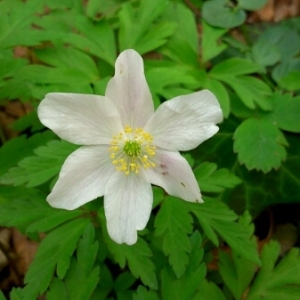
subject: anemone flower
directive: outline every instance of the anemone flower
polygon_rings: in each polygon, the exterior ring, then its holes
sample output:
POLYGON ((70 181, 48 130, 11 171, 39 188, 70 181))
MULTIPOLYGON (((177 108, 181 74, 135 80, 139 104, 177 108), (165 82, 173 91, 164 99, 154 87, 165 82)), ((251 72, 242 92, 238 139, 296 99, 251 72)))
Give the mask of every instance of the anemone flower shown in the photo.
POLYGON ((144 75, 143 60, 135 50, 126 50, 118 56, 115 66, 115 75, 108 83, 104 96, 68 93, 48 93, 38 106, 38 115, 42 123, 53 131, 62 139, 81 146, 68 157, 63 165, 56 183, 47 200, 52 207, 73 210, 96 198, 104 195, 104 207, 108 232, 111 238, 118 243, 134 244, 137 240, 137 230, 144 229, 149 219, 152 207, 153 197, 151 184, 160 186, 169 194, 191 202, 202 202, 199 186, 188 163, 178 152, 193 149, 218 131, 216 124, 222 120, 222 113, 216 97, 209 91, 205 90, 177 97, 165 102, 155 111, 150 91, 144 75))

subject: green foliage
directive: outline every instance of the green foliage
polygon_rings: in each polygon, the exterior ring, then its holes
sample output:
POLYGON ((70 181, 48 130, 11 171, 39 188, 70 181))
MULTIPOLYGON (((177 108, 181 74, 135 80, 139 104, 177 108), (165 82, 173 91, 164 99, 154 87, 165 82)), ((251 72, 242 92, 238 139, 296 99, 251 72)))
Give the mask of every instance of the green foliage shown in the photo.
POLYGON ((238 217, 233 211, 229 210, 225 204, 213 199, 206 199, 205 203, 200 206, 195 204, 189 203, 190 208, 197 218, 207 237, 212 241, 214 245, 219 246, 219 240, 216 232, 227 242, 234 251, 241 256, 259 264, 260 262, 255 244, 252 239, 254 228, 253 224, 250 223, 251 217, 245 212, 244 218, 248 219, 248 222, 235 222, 238 217))
POLYGON ((225 188, 232 188, 241 183, 241 181, 238 177, 231 173, 226 169, 217 170, 217 164, 205 162, 198 166, 194 171, 195 176, 199 183, 202 192, 214 192, 218 193, 224 191, 225 188))
POLYGON ((35 156, 31 157, 27 157, 22 160, 18 163, 18 167, 11 168, 8 173, 0 178, 0 183, 5 184, 21 185, 26 183, 26 187, 34 187, 42 184, 46 182, 58 174, 64 161, 72 152, 78 148, 78 146, 69 143, 65 141, 57 141, 55 140, 48 143, 47 146, 42 146, 34 150, 35 156))
POLYGON ((125 244, 118 244, 111 240, 107 233, 106 226, 106 222, 104 212, 100 209, 99 215, 103 229, 103 233, 105 241, 109 250, 112 254, 115 260, 123 269, 127 263, 133 277, 140 278, 142 282, 148 286, 153 289, 157 289, 158 285, 156 275, 154 272, 155 267, 153 263, 150 258, 152 254, 151 250, 148 245, 143 238, 139 238, 136 244, 129 246, 125 244))
POLYGON ((264 172, 268 172, 273 168, 278 168, 283 160, 286 158, 286 151, 284 147, 288 145, 281 131, 277 129, 274 125, 267 120, 263 119, 246 119, 237 129, 234 135, 235 142, 234 145, 234 149, 238 154, 238 158, 241 163, 245 163, 247 168, 250 170, 255 168, 264 172))
POLYGON ((210 24, 217 27, 228 28, 232 28, 241 25, 246 20, 246 15, 244 11, 239 9, 240 8, 235 9, 233 5, 225 0, 211 0, 204 3, 203 8, 203 12, 202 10, 204 20, 210 24))
POLYGON ((189 263, 186 270, 185 274, 179 278, 177 278, 172 270, 168 267, 164 268, 161 273, 162 287, 162 299, 172 299, 176 300, 187 299, 193 299, 199 289, 199 284, 204 278, 206 269, 204 263, 202 262, 203 250, 199 250, 202 240, 201 235, 197 231, 190 237, 190 241, 192 246, 192 250, 189 256, 189 263))
POLYGON ((300 288, 300 277, 299 270, 300 262, 299 249, 294 248, 283 258, 277 263, 280 250, 280 246, 275 241, 271 241, 268 245, 265 246, 262 252, 262 266, 249 292, 247 299, 251 300, 260 299, 271 299, 278 300, 287 297, 292 300, 299 298, 300 288))
MULTIPOLYGON (((9 296, 13 300, 31 300, 43 296, 51 300, 142 299, 151 300, 164 299, 219 300, 299 299, 299 250, 293 249, 279 259, 279 245, 273 240, 258 253, 252 220, 265 208, 275 204, 298 203, 300 198, 299 160, 300 104, 299 92, 300 72, 300 17, 274 24, 258 25, 246 23, 246 11, 261 9, 268 0, 151 1, 93 0, 1 0, 0 5, 0 121, 12 118, 8 101, 20 101, 29 112, 10 126, 21 134, 9 140, 6 128, 0 128, 0 225, 19 229, 24 234, 40 242, 37 254, 26 275, 24 288, 13 288, 9 296), (218 133, 191 152, 184 154, 192 167, 205 201, 203 204, 191 203, 169 196, 159 187, 153 187, 153 210, 146 229, 139 233, 138 241, 134 246, 118 245, 108 237, 102 199, 86 204, 83 208, 71 211, 54 209, 45 201, 65 160, 78 147, 60 140, 39 122, 36 111, 39 102, 48 92, 67 92, 103 95, 108 81, 114 74, 114 63, 119 52, 132 47, 143 55, 146 75, 156 108, 164 101, 180 95, 188 94, 205 88, 213 92, 219 101, 224 117, 218 133), (207 267, 213 246, 217 247, 218 265, 213 272, 207 267)), ((0 300, 5 298, 0 291, 0 300)))
POLYGON ((154 235, 163 237, 163 251, 165 255, 169 256, 169 261, 178 279, 184 273, 188 260, 188 254, 191 250, 191 244, 188 236, 192 231, 192 218, 187 207, 183 201, 173 197, 168 197, 164 199, 159 212, 156 217, 155 222, 156 231, 154 235))

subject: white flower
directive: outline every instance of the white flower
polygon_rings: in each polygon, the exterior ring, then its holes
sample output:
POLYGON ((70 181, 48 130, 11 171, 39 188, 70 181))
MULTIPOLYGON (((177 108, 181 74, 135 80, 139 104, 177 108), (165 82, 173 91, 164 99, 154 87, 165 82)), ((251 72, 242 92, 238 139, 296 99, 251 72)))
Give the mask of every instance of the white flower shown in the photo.
POLYGON ((145 228, 151 212, 153 198, 151 184, 161 186, 167 193, 192 202, 202 202, 199 186, 188 163, 178 152, 193 149, 218 131, 216 124, 222 120, 222 113, 216 97, 207 90, 175 98, 165 102, 154 112, 153 101, 144 74, 142 57, 133 50, 125 50, 117 59, 115 67, 115 75, 109 82, 104 96, 63 93, 48 93, 38 107, 38 115, 42 123, 51 129, 61 138, 75 144, 83 145, 68 157, 62 167, 59 178, 47 200, 54 207, 72 210, 96 198, 104 195, 104 206, 109 236, 118 243, 134 244, 137 240, 137 231, 145 228))

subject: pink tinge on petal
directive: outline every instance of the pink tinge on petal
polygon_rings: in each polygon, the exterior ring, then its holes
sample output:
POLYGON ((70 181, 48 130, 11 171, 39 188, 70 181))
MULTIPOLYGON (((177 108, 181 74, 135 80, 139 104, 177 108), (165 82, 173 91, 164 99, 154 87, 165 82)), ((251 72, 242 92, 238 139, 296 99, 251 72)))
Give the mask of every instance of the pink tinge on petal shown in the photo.
POLYGON ((122 52, 116 60, 115 69, 115 75, 108 83, 105 95, 112 100, 119 111, 124 127, 128 125, 133 128, 142 127, 146 124, 147 121, 154 112, 154 108, 152 98, 144 73, 143 61, 140 55, 135 51, 130 49, 122 52))
POLYGON ((89 145, 110 144, 113 135, 118 133, 123 129, 119 113, 113 103, 107 98, 102 96, 66 93, 49 93, 41 102, 38 108, 38 116, 41 122, 47 127, 54 131, 61 138, 75 144, 84 145, 89 145))
POLYGON ((108 233, 113 240, 119 244, 124 243, 131 245, 137 242, 137 230, 143 230, 145 227, 149 219, 152 207, 153 197, 151 185, 139 174, 131 173, 127 176, 122 172, 116 171, 110 179, 105 189, 104 203, 105 217, 106 215, 108 233))
POLYGON ((177 97, 171 100, 165 102, 161 105, 159 107, 149 120, 144 129, 145 131, 150 133, 154 138, 154 144, 158 147, 173 151, 185 151, 190 150, 196 147, 201 143, 215 134, 219 128, 214 124, 216 124, 222 121, 222 112, 219 104, 216 98, 211 92, 205 90, 191 94, 177 97))
POLYGON ((152 184, 157 185, 161 187, 169 194, 183 199, 187 201, 194 202, 202 202, 200 191, 199 187, 192 170, 185 158, 184 158, 177 152, 173 152, 160 149, 156 149, 156 155, 152 159, 156 164, 155 168, 150 168, 145 170, 149 180, 152 184))
POLYGON ((114 172, 116 172, 115 168, 111 163, 109 155, 108 146, 103 146, 83 146, 75 151, 67 158, 62 167, 58 180, 55 185, 47 200, 51 206, 64 209, 71 210, 75 209, 101 196, 103 196, 106 184, 114 172))

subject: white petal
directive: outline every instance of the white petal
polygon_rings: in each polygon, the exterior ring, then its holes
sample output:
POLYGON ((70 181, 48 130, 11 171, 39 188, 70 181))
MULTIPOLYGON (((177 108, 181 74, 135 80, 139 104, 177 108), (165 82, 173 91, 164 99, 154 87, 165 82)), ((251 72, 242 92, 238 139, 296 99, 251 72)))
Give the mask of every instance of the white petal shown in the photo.
POLYGON ((125 243, 132 246, 137 240, 137 230, 141 230, 144 229, 149 219, 152 207, 153 197, 151 185, 139 174, 132 173, 127 175, 121 172, 117 172, 112 176, 107 185, 105 190, 104 203, 105 214, 106 216, 108 233, 113 240, 118 243, 125 243))
POLYGON ((154 110, 152 98, 149 88, 144 75, 143 61, 140 55, 135 50, 126 50, 120 54, 116 61, 115 68, 115 75, 108 83, 105 95, 110 98, 118 109, 122 119, 124 128, 127 125, 135 128, 144 126, 151 115, 153 114, 154 110))
POLYGON ((41 103, 38 108, 38 115, 42 123, 47 127, 54 131, 59 137, 75 144, 84 145, 110 144, 112 136, 122 131, 122 127, 120 117, 116 109, 111 101, 105 97, 101 96, 80 94, 62 93, 49 93, 41 103))
POLYGON ((109 146, 104 146, 100 145, 98 146, 83 146, 72 153, 66 160, 59 175, 59 178, 54 187, 51 194, 46 198, 50 205, 57 208, 61 208, 69 210, 75 209, 92 200, 103 195, 105 188, 107 182, 114 172, 116 172, 115 168, 112 164, 109 155, 109 146))
POLYGON ((157 185, 161 187, 169 194, 183 199, 187 201, 194 202, 202 202, 199 186, 196 180, 192 170, 185 158, 184 158, 177 152, 173 152, 160 149, 156 149, 156 153, 154 157, 150 157, 155 163, 157 167, 146 169, 145 171, 151 183, 157 185))
POLYGON ((145 131, 151 133, 154 137, 154 144, 161 148, 171 150, 181 150, 183 151, 192 149, 196 147, 202 142, 214 135, 218 131, 218 127, 215 124, 222 121, 222 113, 218 101, 214 95, 206 89, 202 91, 187 95, 177 97, 162 104, 152 116, 144 128, 145 131))

